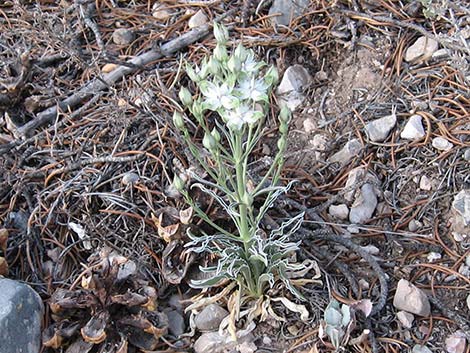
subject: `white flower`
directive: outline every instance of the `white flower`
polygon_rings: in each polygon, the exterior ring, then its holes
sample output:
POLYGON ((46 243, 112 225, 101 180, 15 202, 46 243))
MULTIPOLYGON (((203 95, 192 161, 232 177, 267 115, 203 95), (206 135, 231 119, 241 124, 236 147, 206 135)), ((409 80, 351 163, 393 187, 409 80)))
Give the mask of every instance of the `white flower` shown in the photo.
POLYGON ((235 107, 237 103, 236 97, 232 96, 232 90, 227 84, 217 85, 211 82, 206 81, 200 87, 201 91, 206 98, 205 102, 210 110, 214 111, 222 107, 226 109, 231 109, 235 107))
POLYGON ((242 61, 240 71, 244 73, 249 74, 255 73, 257 72, 259 67, 259 63, 255 60, 253 53, 250 53, 244 61, 242 61))
POLYGON ((259 117, 255 112, 246 105, 241 105, 234 109, 228 111, 224 114, 223 118, 227 125, 230 129, 238 131, 242 128, 243 124, 252 124, 256 123, 259 117))
POLYGON ((251 99, 255 102, 261 101, 265 99, 267 94, 267 86, 265 82, 261 79, 255 80, 255 78, 253 78, 242 81, 238 89, 240 96, 243 100, 247 99, 251 99))

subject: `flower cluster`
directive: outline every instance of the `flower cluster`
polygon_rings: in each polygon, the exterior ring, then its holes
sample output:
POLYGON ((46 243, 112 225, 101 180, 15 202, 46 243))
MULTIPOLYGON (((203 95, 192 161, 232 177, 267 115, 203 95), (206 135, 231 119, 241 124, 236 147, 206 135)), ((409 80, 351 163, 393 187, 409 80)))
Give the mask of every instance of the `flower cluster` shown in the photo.
POLYGON ((263 75, 261 71, 268 65, 262 61, 256 61, 254 52, 240 44, 231 55, 228 54, 227 47, 228 33, 227 29, 215 23, 214 28, 217 44, 212 56, 202 62, 201 67, 186 65, 186 71, 191 80, 195 83, 202 95, 194 101, 188 89, 184 88, 180 91, 180 99, 195 117, 200 119, 206 110, 216 112, 231 131, 240 131, 245 126, 253 126, 263 119, 266 107, 269 102, 269 96, 273 86, 278 82, 278 74, 276 69, 272 66, 265 70, 263 75))

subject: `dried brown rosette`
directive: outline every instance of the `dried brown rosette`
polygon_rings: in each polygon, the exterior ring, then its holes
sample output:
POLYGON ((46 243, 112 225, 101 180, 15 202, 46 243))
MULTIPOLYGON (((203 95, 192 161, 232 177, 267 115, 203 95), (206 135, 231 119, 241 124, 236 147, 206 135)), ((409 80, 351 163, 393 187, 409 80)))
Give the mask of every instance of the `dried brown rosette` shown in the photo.
POLYGON ((6 260, 7 241, 8 235, 8 231, 5 229, 0 229, 0 276, 7 276, 8 272, 8 264, 6 260))
POLYGON ((165 314, 156 310, 158 293, 139 273, 134 262, 108 249, 104 249, 90 257, 87 269, 81 276, 79 285, 70 289, 57 289, 48 301, 54 323, 45 329, 43 333, 43 345, 55 349, 67 347, 65 353, 84 353, 91 352, 124 353, 142 350, 155 350, 160 342, 160 338, 167 333, 168 320, 165 314))

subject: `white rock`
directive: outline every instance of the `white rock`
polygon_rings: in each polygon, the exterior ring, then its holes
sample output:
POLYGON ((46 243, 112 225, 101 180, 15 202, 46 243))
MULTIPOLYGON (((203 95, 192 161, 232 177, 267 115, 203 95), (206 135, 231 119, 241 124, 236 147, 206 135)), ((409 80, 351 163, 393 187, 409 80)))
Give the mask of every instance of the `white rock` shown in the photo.
POLYGON ((470 226, 470 189, 468 190, 463 190, 461 191, 456 195, 452 204, 452 208, 455 213, 460 217, 463 222, 464 226, 470 226))
POLYGON ((458 272, 462 275, 466 277, 470 277, 470 267, 465 264, 461 264, 458 270, 458 272))
POLYGON ((361 188, 360 194, 355 200, 350 210, 349 219, 351 223, 363 223, 369 220, 372 216, 374 212, 378 202, 373 186, 369 184, 364 184, 361 188))
POLYGON ((360 230, 358 226, 354 224, 352 224, 347 227, 347 231, 351 233, 352 234, 356 234, 360 233, 360 230))
POLYGON ((459 330, 447 337, 445 341, 446 351, 449 353, 465 353, 466 351, 466 341, 465 334, 461 331, 459 330))
POLYGON ((229 314, 225 309, 220 306, 216 304, 210 304, 204 308, 201 312, 197 314, 194 321, 197 328, 202 331, 214 331, 218 329, 220 324, 225 317, 229 314))
POLYGON ((128 29, 124 28, 119 28, 114 31, 112 37, 114 43, 118 45, 128 45, 132 43, 135 39, 135 35, 134 32, 128 29))
POLYGON ((353 140, 347 142, 344 147, 329 158, 328 161, 332 163, 340 163, 344 165, 345 164, 349 162, 360 153, 363 147, 362 146, 361 142, 357 139, 353 139, 353 140))
POLYGON ((416 287, 408 281, 402 278, 398 283, 396 291, 394 297, 393 302, 393 306, 400 310, 406 311, 420 316, 428 317, 430 314, 430 304, 428 299, 425 293, 420 289, 416 287))
POLYGON ((439 253, 435 252, 431 252, 427 255, 427 259, 429 262, 433 262, 442 258, 442 255, 439 253))
POLYGON ((273 22, 280 25, 287 26, 291 23, 292 20, 301 15, 306 11, 309 4, 309 0, 274 0, 274 1, 269 11, 269 15, 274 17, 271 17, 273 22))
POLYGON ((307 70, 303 66, 299 65, 294 65, 287 68, 277 89, 276 93, 279 97, 280 102, 281 106, 285 104, 293 112, 297 107, 301 105, 304 99, 303 90, 310 84, 312 80, 311 76, 307 70))
POLYGON ((423 175, 422 177, 421 175, 419 186, 420 189, 426 191, 430 191, 432 188, 432 184, 430 179, 425 175, 423 175))
MULTIPOLYGON (((376 176, 369 172, 363 167, 358 167, 351 170, 348 174, 348 178, 345 184, 345 189, 347 189, 358 183, 367 181, 373 184, 379 182, 376 176)), ((344 198, 348 201, 353 201, 356 191, 359 187, 357 185, 355 189, 351 190, 344 194, 344 198)), ((375 189, 377 197, 380 193, 375 189)))
POLYGON ((427 60, 432 57, 433 53, 438 50, 438 42, 433 39, 429 38, 423 36, 419 38, 406 50, 405 57, 405 61, 410 62, 421 62, 427 60))
POLYGON ((445 151, 452 149, 453 145, 453 144, 446 139, 441 137, 437 137, 432 140, 432 146, 438 150, 445 151))
POLYGON ((316 125, 312 118, 308 118, 303 121, 303 126, 306 133, 308 134, 312 132, 316 129, 316 125))
POLYGON ((400 311, 396 313, 397 319, 398 319, 404 328, 411 328, 414 320, 414 315, 405 311, 400 311))
POLYGON ((422 123, 422 117, 419 115, 414 115, 409 118, 409 119, 400 135, 403 139, 405 139, 414 140, 423 138, 425 136, 425 132, 422 123))
POLYGON ((341 205, 331 205, 329 208, 329 214, 333 217, 341 220, 345 220, 348 218, 349 212, 347 205, 343 204, 339 204, 341 205))
POLYGON ((139 175, 133 172, 127 172, 129 173, 125 173, 122 178, 122 183, 125 185, 130 185, 134 184, 138 182, 140 178, 139 175))
POLYGON ((314 136, 310 142, 313 148, 317 151, 323 152, 327 150, 328 144, 328 140, 326 136, 321 134, 316 134, 318 135, 314 135, 314 136))
POLYGON ((188 27, 191 28, 196 28, 201 26, 207 23, 208 21, 208 19, 204 12, 202 10, 198 10, 189 20, 188 23, 188 27))
POLYGON ((362 290, 368 290, 370 288, 370 284, 365 279, 361 278, 358 282, 359 285, 362 290))
POLYGON ((439 60, 445 58, 449 56, 449 51, 445 48, 435 51, 432 55, 432 59, 435 60, 439 60))
POLYGON ((254 339, 253 335, 250 333, 241 337, 239 337, 237 341, 233 341, 231 337, 229 337, 219 334, 219 332, 206 332, 199 337, 194 344, 193 348, 196 353, 217 353, 240 352, 252 353, 256 351, 256 345, 253 343, 254 339))
POLYGON ((381 142, 385 140, 395 125, 397 120, 395 114, 387 116, 377 119, 366 124, 365 129, 368 135, 370 140, 374 142, 381 142))
POLYGON ((159 2, 155 2, 152 8, 152 16, 159 21, 164 21, 168 19, 171 16, 171 12, 165 8, 165 6, 160 4, 159 2))

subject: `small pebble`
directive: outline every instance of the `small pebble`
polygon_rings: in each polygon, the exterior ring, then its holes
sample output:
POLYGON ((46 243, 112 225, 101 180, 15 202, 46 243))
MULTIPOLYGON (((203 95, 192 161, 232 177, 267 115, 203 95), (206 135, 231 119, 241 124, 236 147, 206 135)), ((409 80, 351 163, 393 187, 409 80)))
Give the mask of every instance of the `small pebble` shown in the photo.
POLYGON ((118 45, 128 45, 132 43, 135 39, 135 34, 131 30, 124 28, 120 28, 115 30, 112 36, 113 42, 118 45))
POLYGON ((387 116, 377 119, 366 124, 365 129, 371 141, 376 142, 381 142, 385 140, 395 125, 397 120, 395 114, 387 116))
POLYGON ((152 15, 154 18, 160 21, 164 21, 168 19, 171 15, 172 14, 157 2, 154 5, 152 15))
POLYGON ((470 148, 467 148, 464 153, 463 156, 463 157, 465 160, 470 162, 470 148))
POLYGON ((430 262, 435 262, 433 261, 439 260, 443 257, 442 256, 440 253, 434 252, 430 252, 427 256, 427 260, 430 262))
POLYGON ((196 28, 201 26, 207 23, 208 19, 204 12, 201 10, 199 10, 189 19, 188 24, 189 28, 196 28))
POLYGON ((347 206, 348 205, 342 204, 338 205, 331 205, 329 208, 329 214, 333 217, 341 220, 345 220, 348 219, 349 214, 349 210, 347 206))
POLYGON ((414 315, 405 311, 400 311, 396 313, 397 319, 398 319, 404 328, 411 328, 414 320, 414 315))
POLYGON ((445 151, 452 149, 453 145, 453 144, 444 138, 440 137, 437 137, 432 140, 432 146, 438 150, 445 151))
POLYGON ((432 185, 431 181, 427 176, 423 175, 420 179, 420 183, 419 184, 420 189, 425 191, 429 191, 432 189, 432 185))
POLYGON ((114 70, 118 65, 113 63, 107 63, 109 64, 105 64, 102 68, 102 72, 104 73, 108 73, 114 70))
POLYGON ((409 222, 408 227, 409 231, 411 232, 415 232, 420 229, 423 225, 422 222, 418 221, 414 219, 413 219, 409 222))
POLYGON ((139 181, 140 177, 135 173, 131 172, 129 172, 125 174, 124 175, 122 178, 122 183, 125 185, 130 185, 134 184, 139 181))
POLYGON ((436 40, 423 36, 415 41, 405 52, 405 61, 410 62, 421 62, 427 60, 432 57, 433 53, 437 51, 438 47, 438 43, 436 40))

